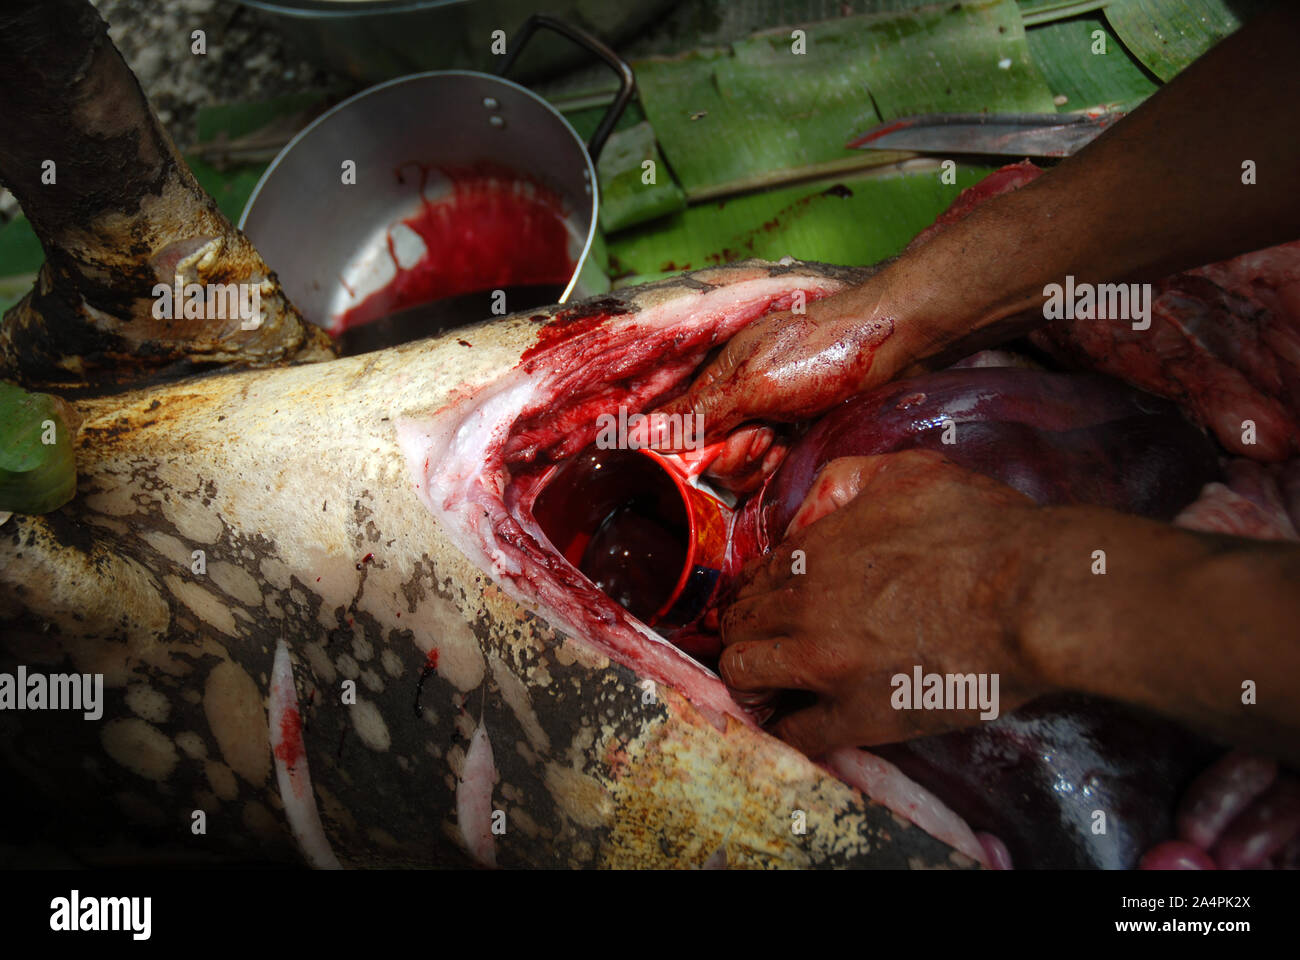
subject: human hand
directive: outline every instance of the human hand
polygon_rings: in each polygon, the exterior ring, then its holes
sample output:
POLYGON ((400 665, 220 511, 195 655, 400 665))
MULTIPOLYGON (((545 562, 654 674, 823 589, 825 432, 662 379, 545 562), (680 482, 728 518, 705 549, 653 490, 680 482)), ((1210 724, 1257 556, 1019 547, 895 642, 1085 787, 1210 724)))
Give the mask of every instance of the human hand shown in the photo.
POLYGON ((925 673, 998 674, 1000 711, 1007 711, 1048 690, 1032 658, 1021 647, 1016 628, 1026 552, 1018 541, 1028 533, 1036 506, 1026 496, 990 478, 960 468, 933 451, 916 450, 878 456, 838 459, 824 467, 780 546, 746 573, 748 578, 720 619, 723 638, 722 677, 735 690, 800 689, 818 694, 817 704, 779 720, 774 732, 814 757, 836 747, 893 742, 942 732, 978 721, 980 711, 893 709, 891 679, 920 665, 925 673), (793 550, 803 550, 807 572, 792 573, 793 550))

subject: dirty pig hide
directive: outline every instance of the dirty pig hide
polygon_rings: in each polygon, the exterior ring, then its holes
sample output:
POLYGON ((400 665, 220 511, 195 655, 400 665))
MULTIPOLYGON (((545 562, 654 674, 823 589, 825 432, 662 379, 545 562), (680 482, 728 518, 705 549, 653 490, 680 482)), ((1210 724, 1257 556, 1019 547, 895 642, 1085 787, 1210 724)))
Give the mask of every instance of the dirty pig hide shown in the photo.
POLYGON ((999 716, 999 674, 954 674, 924 673, 921 665, 915 665, 911 676, 901 673, 891 676, 891 685, 894 689, 890 702, 894 709, 955 710, 980 709, 980 719, 993 720, 999 716))
POLYGON ((86 720, 98 720, 102 715, 103 674, 58 674, 48 675, 37 672, 29 673, 25 665, 19 665, 15 674, 0 673, 0 710, 81 710, 86 720))

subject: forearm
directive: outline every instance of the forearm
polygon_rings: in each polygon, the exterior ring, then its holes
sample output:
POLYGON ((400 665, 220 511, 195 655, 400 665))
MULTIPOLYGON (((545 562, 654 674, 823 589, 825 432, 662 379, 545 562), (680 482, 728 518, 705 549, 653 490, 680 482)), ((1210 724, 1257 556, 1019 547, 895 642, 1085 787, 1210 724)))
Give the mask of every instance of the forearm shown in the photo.
POLYGON ((1079 690, 1144 706, 1232 742, 1300 760, 1300 546, 1202 534, 1098 508, 1066 507, 1037 510, 1032 529, 1019 535, 1034 544, 1026 553, 1018 629, 1022 644, 1046 687, 1079 690), (1105 573, 1097 573, 1097 550, 1104 551, 1105 573), (1254 697, 1246 697, 1248 680, 1254 697))
POLYGON ((1300 46, 1300 10, 1280 3, 1277 9, 1253 21, 1197 61, 1143 105, 1084 150, 1028 186, 991 201, 898 260, 865 286, 842 295, 833 309, 842 316, 891 317, 901 337, 890 356, 897 369, 999 323, 1032 310, 1040 316, 1044 286, 1072 274, 1078 282, 1144 280, 1296 238, 1300 230, 1300 192, 1294 190, 1293 173, 1300 168, 1300 142, 1291 119, 1300 96, 1300 72, 1294 61, 1300 46), (1244 161, 1256 164, 1256 184, 1242 183, 1244 161))

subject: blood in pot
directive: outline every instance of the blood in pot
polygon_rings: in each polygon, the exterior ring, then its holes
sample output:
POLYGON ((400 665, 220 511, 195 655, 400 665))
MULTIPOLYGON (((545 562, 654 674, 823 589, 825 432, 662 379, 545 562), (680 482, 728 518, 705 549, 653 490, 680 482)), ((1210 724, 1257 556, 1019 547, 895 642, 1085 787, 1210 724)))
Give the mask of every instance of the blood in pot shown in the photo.
MULTIPOLYGON (((552 190, 524 174, 493 164, 479 164, 466 168, 420 167, 419 209, 400 223, 422 241, 425 251, 415 263, 403 267, 390 229, 386 240, 396 273, 387 284, 336 316, 329 330, 335 335, 418 305, 473 293, 495 291, 507 290, 506 312, 537 306, 533 303, 511 303, 510 288, 553 286, 562 290, 572 276, 575 264, 570 254, 570 232, 564 200, 552 190), (445 191, 430 198, 429 183, 446 184, 445 191)), ((466 322, 484 319, 491 314, 476 308, 467 312, 466 322)))

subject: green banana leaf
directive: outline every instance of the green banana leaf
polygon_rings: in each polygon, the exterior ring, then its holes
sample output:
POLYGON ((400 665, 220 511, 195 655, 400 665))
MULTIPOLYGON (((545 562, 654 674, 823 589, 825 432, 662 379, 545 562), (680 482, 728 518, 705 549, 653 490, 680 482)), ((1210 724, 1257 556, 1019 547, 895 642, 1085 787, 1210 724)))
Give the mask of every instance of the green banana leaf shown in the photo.
POLYGON ((611 135, 600 155, 597 167, 600 189, 599 221, 603 231, 610 232, 650 220, 684 208, 686 204, 685 195, 672 176, 656 145, 654 131, 647 122, 611 135))
POLYGON ((849 153, 844 142, 884 119, 924 112, 988 110, 1038 112, 1054 110, 1052 93, 1029 53, 1017 5, 1011 0, 971 0, 912 9, 904 13, 848 17, 801 27, 802 39, 785 26, 741 40, 724 49, 696 51, 674 58, 652 58, 635 63, 643 107, 656 132, 661 149, 691 200, 759 184, 779 170, 814 174, 827 163, 845 167, 892 162, 896 157, 849 153))
POLYGON ((44 261, 44 251, 25 216, 19 215, 0 227, 0 316, 19 301, 30 289, 37 273, 44 261))
POLYGON ((1100 106, 1125 111, 1130 110, 1157 90, 1159 85, 1151 78, 1100 18, 1085 16, 1079 18, 1044 24, 1026 31, 1029 48, 1057 99, 1059 111, 1070 112, 1100 106), (1094 34, 1101 30, 1100 39, 1094 34))
MULTIPOLYGON (((559 109, 581 139, 586 142, 595 131, 606 112, 613 95, 613 90, 576 97, 571 100, 564 99, 552 101, 552 105, 559 109), (590 102, 594 99, 598 101, 593 106, 590 102)), ((644 122, 646 118, 638 101, 634 99, 628 105, 614 127, 614 132, 621 132, 644 122)))
POLYGON ((1106 9, 1106 19, 1130 52, 1155 75, 1165 83, 1222 39, 1236 30, 1244 19, 1267 6, 1267 0, 1114 0, 1106 9))
POLYGON ((185 160, 201 187, 214 198, 221 212, 234 223, 238 222, 246 203, 267 165, 263 164, 241 165, 224 170, 220 170, 205 161, 188 155, 185 160))
POLYGON ((12 384, 0 382, 0 511, 30 514, 47 513, 67 503, 75 495, 76 475, 71 433, 59 411, 59 401, 46 394, 30 393, 12 384))
POLYGON ((1025 27, 1063 19, 1094 11, 1106 6, 1112 0, 1017 0, 1025 27))
POLYGON ((0 227, 0 275, 28 274, 35 273, 44 261, 44 250, 26 218, 20 214, 12 220, 0 227))
POLYGON ((955 166, 953 183, 944 183, 944 167, 936 161, 916 161, 916 172, 868 172, 741 196, 692 207, 663 220, 608 238, 610 267, 620 286, 754 256, 774 260, 785 256, 843 264, 871 264, 899 253, 915 234, 932 222, 963 190, 992 171, 991 167, 963 164, 955 166))

